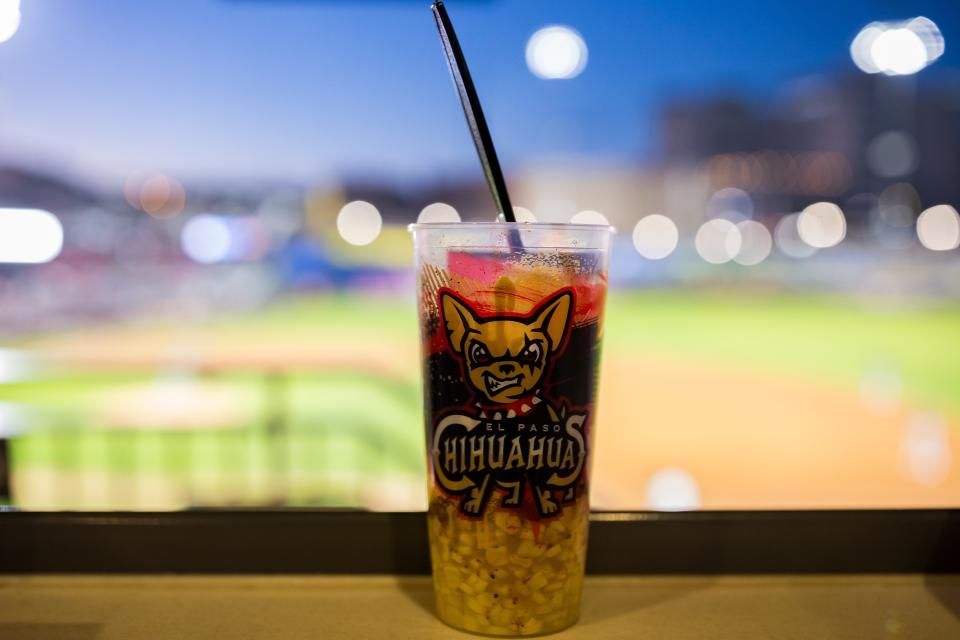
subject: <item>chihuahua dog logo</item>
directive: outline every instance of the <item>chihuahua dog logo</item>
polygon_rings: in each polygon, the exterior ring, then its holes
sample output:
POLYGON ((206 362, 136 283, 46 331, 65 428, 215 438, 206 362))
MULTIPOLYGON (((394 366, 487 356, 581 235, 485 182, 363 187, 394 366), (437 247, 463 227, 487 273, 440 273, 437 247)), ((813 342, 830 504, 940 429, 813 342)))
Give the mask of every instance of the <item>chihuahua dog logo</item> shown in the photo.
POLYGON ((564 402, 556 402, 546 396, 544 387, 555 359, 563 352, 570 337, 574 300, 573 290, 568 288, 554 293, 525 314, 503 312, 483 315, 450 289, 439 290, 441 325, 453 356, 461 362, 465 382, 473 392, 475 401, 468 412, 460 410, 440 416, 434 425, 432 455, 435 478, 447 493, 462 497, 460 508, 465 515, 482 516, 494 488, 504 492, 501 507, 520 508, 528 487, 540 517, 556 516, 562 504, 576 500, 577 484, 584 468, 587 454, 584 430, 588 416, 586 412, 571 412, 564 402))

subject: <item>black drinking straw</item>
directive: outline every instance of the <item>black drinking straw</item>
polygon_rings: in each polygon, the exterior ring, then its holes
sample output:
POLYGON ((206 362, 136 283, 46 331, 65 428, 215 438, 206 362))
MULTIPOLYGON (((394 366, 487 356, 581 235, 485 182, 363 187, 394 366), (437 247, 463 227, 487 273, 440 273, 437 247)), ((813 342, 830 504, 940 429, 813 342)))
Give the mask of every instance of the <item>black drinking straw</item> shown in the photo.
MULTIPOLYGON (((460 99, 491 194, 498 212, 506 222, 516 222, 501 169, 484 115, 464 57, 449 17, 441 0, 437 0, 431 5, 450 71, 460 99)), ((513 244, 518 245, 519 238, 513 238, 513 244)))

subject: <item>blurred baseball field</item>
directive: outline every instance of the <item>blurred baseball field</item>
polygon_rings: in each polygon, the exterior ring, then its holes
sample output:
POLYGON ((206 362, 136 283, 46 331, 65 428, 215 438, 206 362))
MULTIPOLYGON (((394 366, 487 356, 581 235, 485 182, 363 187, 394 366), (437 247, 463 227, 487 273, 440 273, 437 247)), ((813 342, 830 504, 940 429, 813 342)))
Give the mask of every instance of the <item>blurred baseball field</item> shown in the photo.
MULTIPOLYGON (((31 338, 13 346, 40 361, 32 376, 0 387, 0 405, 17 425, 10 443, 14 505, 40 509, 174 509, 204 506, 353 506, 380 509, 415 509, 424 505, 424 439, 420 414, 418 342, 415 309, 408 299, 327 294, 283 299, 252 314, 198 317, 188 324, 144 318, 119 325, 95 326, 31 338)), ((710 291, 613 293, 608 303, 592 490, 597 508, 782 508, 955 506, 960 492, 960 304, 889 306, 848 298, 717 290, 710 291)))

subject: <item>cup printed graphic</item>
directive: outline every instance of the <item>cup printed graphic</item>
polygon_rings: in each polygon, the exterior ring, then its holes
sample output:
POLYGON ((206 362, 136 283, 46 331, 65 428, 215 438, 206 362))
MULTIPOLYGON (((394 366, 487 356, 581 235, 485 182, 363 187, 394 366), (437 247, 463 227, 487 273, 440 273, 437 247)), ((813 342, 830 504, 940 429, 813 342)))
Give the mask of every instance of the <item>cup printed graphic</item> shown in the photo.
POLYGON ((419 225, 413 229, 417 263, 429 502, 427 519, 437 615, 454 628, 496 636, 530 636, 560 630, 574 623, 579 615, 589 524, 589 478, 606 293, 610 229, 605 227, 483 224, 467 225, 419 225))
POLYGON ((441 327, 452 355, 460 363, 463 379, 474 397, 468 405, 440 411, 434 418, 431 449, 434 477, 441 490, 460 499, 460 512, 466 516, 483 516, 493 491, 503 492, 500 508, 517 509, 531 502, 540 518, 554 517, 584 489, 580 482, 587 460, 587 440, 585 436, 589 410, 571 406, 564 397, 551 397, 553 364, 568 346, 574 307, 574 289, 566 287, 548 296, 527 313, 497 312, 482 314, 451 289, 440 288, 438 302, 441 327))

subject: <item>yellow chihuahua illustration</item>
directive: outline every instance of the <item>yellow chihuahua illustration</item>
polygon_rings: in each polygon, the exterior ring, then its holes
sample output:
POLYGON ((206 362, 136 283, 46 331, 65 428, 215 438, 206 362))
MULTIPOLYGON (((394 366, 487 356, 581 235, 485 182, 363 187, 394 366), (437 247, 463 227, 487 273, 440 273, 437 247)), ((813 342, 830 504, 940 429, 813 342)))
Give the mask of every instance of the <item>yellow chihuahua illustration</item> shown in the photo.
POLYGON ((464 300, 448 289, 440 292, 441 323, 453 355, 462 362, 465 381, 479 400, 472 408, 438 415, 434 424, 432 452, 433 468, 439 485, 450 494, 462 496, 461 512, 474 517, 483 513, 494 487, 506 492, 500 507, 521 508, 527 487, 542 518, 558 514, 561 503, 573 502, 587 455, 585 433, 587 411, 570 412, 563 400, 556 405, 540 391, 549 374, 552 358, 562 354, 569 336, 574 300, 572 290, 564 288, 525 314, 501 312, 491 316, 481 316, 464 300))
POLYGON ((442 315, 451 350, 462 357, 470 384, 493 404, 508 404, 532 393, 543 377, 549 355, 561 351, 567 337, 573 298, 572 291, 563 290, 526 315, 500 314, 491 318, 481 318, 463 301, 450 292, 444 291, 440 297, 442 315))

